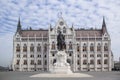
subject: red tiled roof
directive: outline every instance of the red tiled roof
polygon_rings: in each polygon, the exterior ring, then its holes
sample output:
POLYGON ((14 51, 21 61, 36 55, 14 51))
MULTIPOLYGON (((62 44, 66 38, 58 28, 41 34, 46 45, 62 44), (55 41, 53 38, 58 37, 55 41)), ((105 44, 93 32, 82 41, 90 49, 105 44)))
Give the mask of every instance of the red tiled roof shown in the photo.
POLYGON ((102 35, 102 31, 100 30, 75 30, 76 34, 76 37, 89 37, 87 36, 92 37, 96 37, 94 36, 98 37, 101 37, 102 35))
POLYGON ((35 37, 33 36, 39 37, 43 37, 41 36, 46 37, 48 37, 48 30, 22 30, 21 32, 21 36, 24 37, 29 37, 27 36, 31 37, 35 37))

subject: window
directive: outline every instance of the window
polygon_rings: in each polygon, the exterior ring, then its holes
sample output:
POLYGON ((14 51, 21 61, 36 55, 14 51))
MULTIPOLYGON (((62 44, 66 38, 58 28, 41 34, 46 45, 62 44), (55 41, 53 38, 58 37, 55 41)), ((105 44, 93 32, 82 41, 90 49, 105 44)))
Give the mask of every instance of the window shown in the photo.
POLYGON ((93 52, 94 50, 94 46, 92 42, 90 46, 90 51, 93 52))
POLYGON ((69 49, 72 49, 72 44, 73 43, 69 42, 69 49))
POLYGON ((87 46, 84 42, 83 48, 83 52, 86 52, 87 50, 87 46))
POLYGON ((87 55, 85 54, 83 54, 83 57, 87 57, 87 55))
POLYGON ((20 45, 18 43, 16 47, 16 52, 20 52, 20 45))
POLYGON ((106 42, 104 46, 104 51, 108 51, 108 44, 106 42))
POLYGON ((41 65, 41 60, 38 60, 37 63, 39 65, 41 65))
POLYGON ((69 59, 67 59, 67 61, 71 66, 71 60, 69 59))
POLYGON ((47 52, 47 44, 45 42, 44 47, 44 52, 47 52))
POLYGON ((23 64, 26 65, 27 65, 27 60, 24 60, 23 64))
POLYGON ((38 55, 38 57, 41 57, 41 55, 38 55))
POLYGON ((72 56, 72 53, 69 53, 69 56, 72 56))
POLYGON ((100 52, 101 51, 101 47, 100 43, 98 43, 97 48, 97 52, 100 52))
POLYGON ((17 54, 17 57, 20 58, 20 54, 17 54))
POLYGON ((61 30, 59 26, 58 27, 57 32, 58 34, 61 30))
POLYGON ((83 60, 83 65, 86 65, 87 64, 87 60, 83 60))
POLYGON ((108 54, 104 54, 104 57, 108 57, 108 54))
POLYGON ((27 55, 23 55, 24 58, 27 58, 27 55))
POLYGON ((45 60, 44 63, 44 65, 47 65, 47 60, 45 60))
POLYGON ((90 54, 90 57, 94 57, 94 54, 90 54))
POLYGON ((77 59, 77 65, 81 64, 80 63, 79 59, 78 61, 77 59))
POLYGON ((108 60, 106 58, 104 61, 104 64, 108 64, 108 60))
POLYGON ((17 60, 16 65, 19 65, 20 61, 21 60, 17 60))
POLYGON ((52 42, 52 48, 50 49, 55 50, 55 44, 56 43, 52 42))
POLYGON ((31 60, 30 64, 33 65, 34 65, 34 60, 31 60))
POLYGON ((97 60, 97 64, 101 64, 101 60, 97 60))
POLYGON ((35 55, 30 55, 31 58, 35 57, 33 56, 35 55))
POLYGON ((56 63, 56 59, 54 59, 53 62, 53 64, 56 63))
POLYGON ((77 52, 81 51, 80 50, 80 47, 78 43, 77 45, 77 52))
POLYGON ((63 33, 66 33, 66 28, 64 26, 63 31, 63 33))
POLYGON ((39 43, 37 47, 37 52, 41 52, 41 47, 39 43))
POLYGON ((23 52, 27 52, 27 45, 25 43, 23 47, 23 52))
POLYGON ((94 60, 90 60, 90 64, 94 64, 94 60))
POLYGON ((97 57, 101 57, 101 54, 97 54, 97 57))
POLYGON ((34 47, 32 43, 30 47, 30 52, 34 52, 34 47))

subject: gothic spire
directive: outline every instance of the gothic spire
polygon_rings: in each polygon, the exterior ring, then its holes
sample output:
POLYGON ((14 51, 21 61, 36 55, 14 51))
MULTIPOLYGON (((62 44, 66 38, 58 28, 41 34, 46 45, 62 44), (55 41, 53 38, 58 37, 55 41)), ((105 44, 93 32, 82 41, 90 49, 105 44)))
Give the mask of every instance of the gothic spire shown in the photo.
POLYGON ((17 31, 18 33, 21 29, 21 27, 20 16, 18 22, 17 27, 17 31))
POLYGON ((103 35, 106 31, 107 33, 106 23, 105 22, 105 18, 103 17, 102 29, 102 30, 103 35))

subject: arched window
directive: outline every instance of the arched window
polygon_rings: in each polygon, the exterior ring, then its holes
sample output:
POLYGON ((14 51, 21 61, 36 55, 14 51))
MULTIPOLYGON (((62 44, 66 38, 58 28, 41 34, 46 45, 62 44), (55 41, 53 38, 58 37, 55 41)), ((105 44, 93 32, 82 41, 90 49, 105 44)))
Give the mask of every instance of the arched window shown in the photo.
POLYGON ((71 66, 71 60, 69 59, 67 59, 67 61, 71 66))
POLYGON ((104 46, 104 51, 108 51, 108 44, 106 42, 104 46))
POLYGON ((30 64, 33 65, 34 65, 34 60, 31 60, 30 64))
POLYGON ((63 31, 63 33, 66 33, 66 28, 64 26, 63 31))
POLYGON ((93 52, 94 50, 94 46, 92 42, 90 46, 90 51, 93 52))
POLYGON ((55 50, 55 44, 56 43, 52 42, 52 48, 50 49, 55 50))
POLYGON ((87 60, 83 60, 83 65, 86 65, 87 64, 87 60))
POLYGON ((16 65, 19 65, 20 61, 21 60, 17 60, 16 65))
POLYGON ((73 43, 69 42, 69 49, 72 49, 72 44, 73 43))
POLYGON ((39 43, 37 47, 37 52, 41 52, 41 47, 39 43))
POLYGON ((30 52, 34 52, 34 47, 32 43, 30 47, 30 52))
POLYGON ((58 27, 57 32, 58 34, 61 30, 59 26, 58 27))
POLYGON ((94 60, 90 60, 90 64, 94 64, 94 60))
POLYGON ((23 52, 27 52, 27 45, 25 43, 23 47, 23 52))
POLYGON ((56 59, 54 59, 53 62, 53 64, 56 63, 56 59))
POLYGON ((97 60, 97 64, 101 64, 101 60, 97 60))
POLYGON ((80 50, 80 47, 78 43, 77 45, 77 52, 81 51, 80 50))
POLYGON ((44 47, 44 52, 47 52, 47 44, 45 42, 44 47))
POLYGON ((26 65, 27 65, 27 60, 24 60, 23 64, 26 65))
POLYGON ((101 50, 101 46, 99 42, 97 46, 97 51, 100 52, 101 50))
POLYGON ((78 61, 77 59, 77 65, 81 64, 80 63, 79 59, 78 61))
POLYGON ((87 46, 84 42, 83 48, 83 52, 86 52, 87 50, 87 46))
POLYGON ((106 58, 104 61, 104 64, 108 64, 108 60, 106 58))
POLYGON ((16 47, 16 52, 20 52, 20 45, 18 43, 16 47))
POLYGON ((47 60, 45 60, 44 63, 44 65, 47 65, 47 60))
POLYGON ((38 60, 37 63, 39 65, 41 65, 41 60, 38 60))

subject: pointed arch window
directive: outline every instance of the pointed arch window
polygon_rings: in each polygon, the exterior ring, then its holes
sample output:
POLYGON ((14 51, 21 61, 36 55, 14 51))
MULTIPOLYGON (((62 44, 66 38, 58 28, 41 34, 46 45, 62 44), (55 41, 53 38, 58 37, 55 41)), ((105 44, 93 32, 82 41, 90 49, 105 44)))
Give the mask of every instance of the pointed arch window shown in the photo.
POLYGON ((94 52, 94 44, 92 42, 90 46, 90 51, 93 52, 94 52))
POLYGON ((83 60, 83 65, 86 65, 87 64, 87 60, 83 60))
POLYGON ((97 64, 101 64, 101 60, 97 60, 97 64))
POLYGON ((41 52, 41 47, 39 43, 37 47, 37 52, 41 52))
POLYGON ((27 52, 27 45, 25 43, 23 47, 23 52, 27 52))
POLYGON ((44 52, 47 52, 47 44, 45 42, 44 47, 44 52))
POLYGON ((90 60, 90 64, 94 64, 94 60, 90 60))
POLYGON ((98 43, 97 48, 97 52, 100 52, 101 51, 101 47, 100 43, 98 43))
POLYGON ((72 47, 72 42, 69 42, 69 48, 71 51, 72 47))
POLYGON ((58 34, 61 30, 59 26, 58 27, 57 32, 58 34))
POLYGON ((34 52, 34 45, 32 43, 30 47, 30 52, 34 52))
POLYGON ((16 52, 20 52, 20 45, 18 43, 16 47, 16 52))
POLYGON ((66 33, 66 29, 67 28, 63 27, 63 33, 66 33))
POLYGON ((41 60, 38 60, 37 63, 39 65, 41 65, 41 60))
POLYGON ((23 64, 26 65, 27 65, 27 60, 24 60, 23 64))
POLYGON ((104 64, 108 64, 108 60, 106 58, 104 61, 104 64))
POLYGON ((78 43, 77 45, 77 52, 81 51, 80 50, 80 47, 78 43))
POLYGON ((55 42, 53 40, 51 49, 54 50, 55 50, 55 42))
POLYGON ((106 42, 104 46, 104 51, 108 51, 108 44, 106 42))
POLYGON ((83 45, 83 52, 86 52, 87 50, 87 44, 85 42, 83 45))

